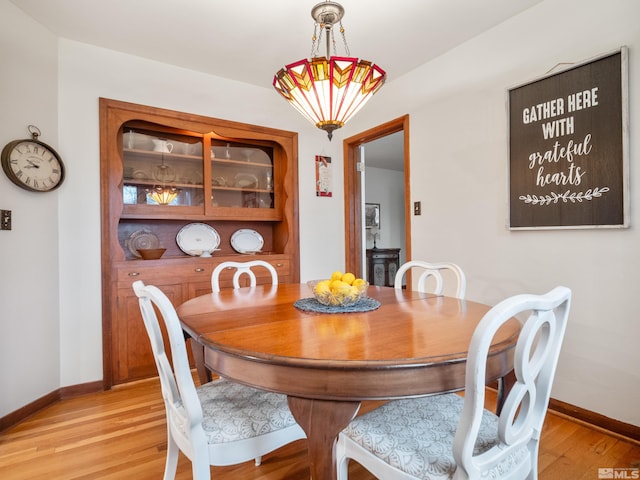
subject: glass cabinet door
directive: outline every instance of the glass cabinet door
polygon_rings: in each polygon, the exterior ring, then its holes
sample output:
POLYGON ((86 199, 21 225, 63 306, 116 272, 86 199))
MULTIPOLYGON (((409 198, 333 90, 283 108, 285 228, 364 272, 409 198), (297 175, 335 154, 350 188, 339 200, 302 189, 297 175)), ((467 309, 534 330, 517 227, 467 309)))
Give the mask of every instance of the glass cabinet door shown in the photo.
POLYGON ((274 182, 273 151, 272 147, 255 146, 229 142, 227 143, 212 139, 210 151, 211 167, 211 181, 212 185, 211 206, 216 207, 253 208, 272 209, 274 205, 274 182))
POLYGON ((129 128, 125 125, 123 131, 123 201, 124 205, 175 206, 204 206, 203 177, 203 138, 157 132, 139 128, 129 128))

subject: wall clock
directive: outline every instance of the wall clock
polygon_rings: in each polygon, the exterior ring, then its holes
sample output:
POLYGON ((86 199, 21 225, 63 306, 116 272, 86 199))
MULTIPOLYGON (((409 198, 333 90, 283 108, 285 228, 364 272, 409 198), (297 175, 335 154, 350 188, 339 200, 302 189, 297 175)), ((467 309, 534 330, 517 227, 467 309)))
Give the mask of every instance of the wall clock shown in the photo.
POLYGON ((15 140, 7 144, 3 149, 1 155, 2 167, 7 177, 15 184, 24 189, 35 192, 47 192, 58 188, 64 180, 65 172, 63 161, 56 151, 48 145, 38 140, 41 130, 30 124, 28 128, 32 136, 32 139, 25 139, 15 140))

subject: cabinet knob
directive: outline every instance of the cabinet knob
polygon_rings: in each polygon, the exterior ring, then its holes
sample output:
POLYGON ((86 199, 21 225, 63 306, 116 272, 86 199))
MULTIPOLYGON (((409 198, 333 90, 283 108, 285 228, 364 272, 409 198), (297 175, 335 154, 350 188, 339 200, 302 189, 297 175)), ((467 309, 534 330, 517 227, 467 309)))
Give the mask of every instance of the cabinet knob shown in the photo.
POLYGON ((277 262, 276 267, 281 267, 285 264, 281 263, 278 263, 277 262))
POLYGON ((127 274, 132 277, 138 276, 141 274, 138 272, 131 272, 127 274))
POLYGON ((202 272, 206 270, 203 268, 195 268, 195 270, 194 268, 195 272, 202 272))

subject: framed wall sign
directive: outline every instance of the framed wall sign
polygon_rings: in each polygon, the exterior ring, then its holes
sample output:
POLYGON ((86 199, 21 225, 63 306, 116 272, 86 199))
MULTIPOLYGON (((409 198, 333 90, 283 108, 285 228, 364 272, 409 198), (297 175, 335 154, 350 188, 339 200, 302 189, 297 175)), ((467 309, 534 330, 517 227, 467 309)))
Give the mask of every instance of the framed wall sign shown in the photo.
POLYGON ((366 203, 365 206, 365 228, 380 228, 380 204, 366 203))
POLYGON ((629 226, 628 149, 628 98, 627 49, 623 48, 508 90, 508 126, 509 196, 508 223, 509 229, 556 228, 624 228, 629 226))

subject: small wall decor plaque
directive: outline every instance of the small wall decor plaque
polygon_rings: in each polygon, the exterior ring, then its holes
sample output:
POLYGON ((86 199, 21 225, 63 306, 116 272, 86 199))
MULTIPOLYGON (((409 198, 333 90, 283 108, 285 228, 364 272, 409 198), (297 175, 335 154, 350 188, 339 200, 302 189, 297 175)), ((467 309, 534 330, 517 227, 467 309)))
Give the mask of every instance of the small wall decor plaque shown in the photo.
POLYGON ((323 197, 332 197, 332 180, 331 157, 317 155, 315 156, 316 186, 316 196, 323 197))

